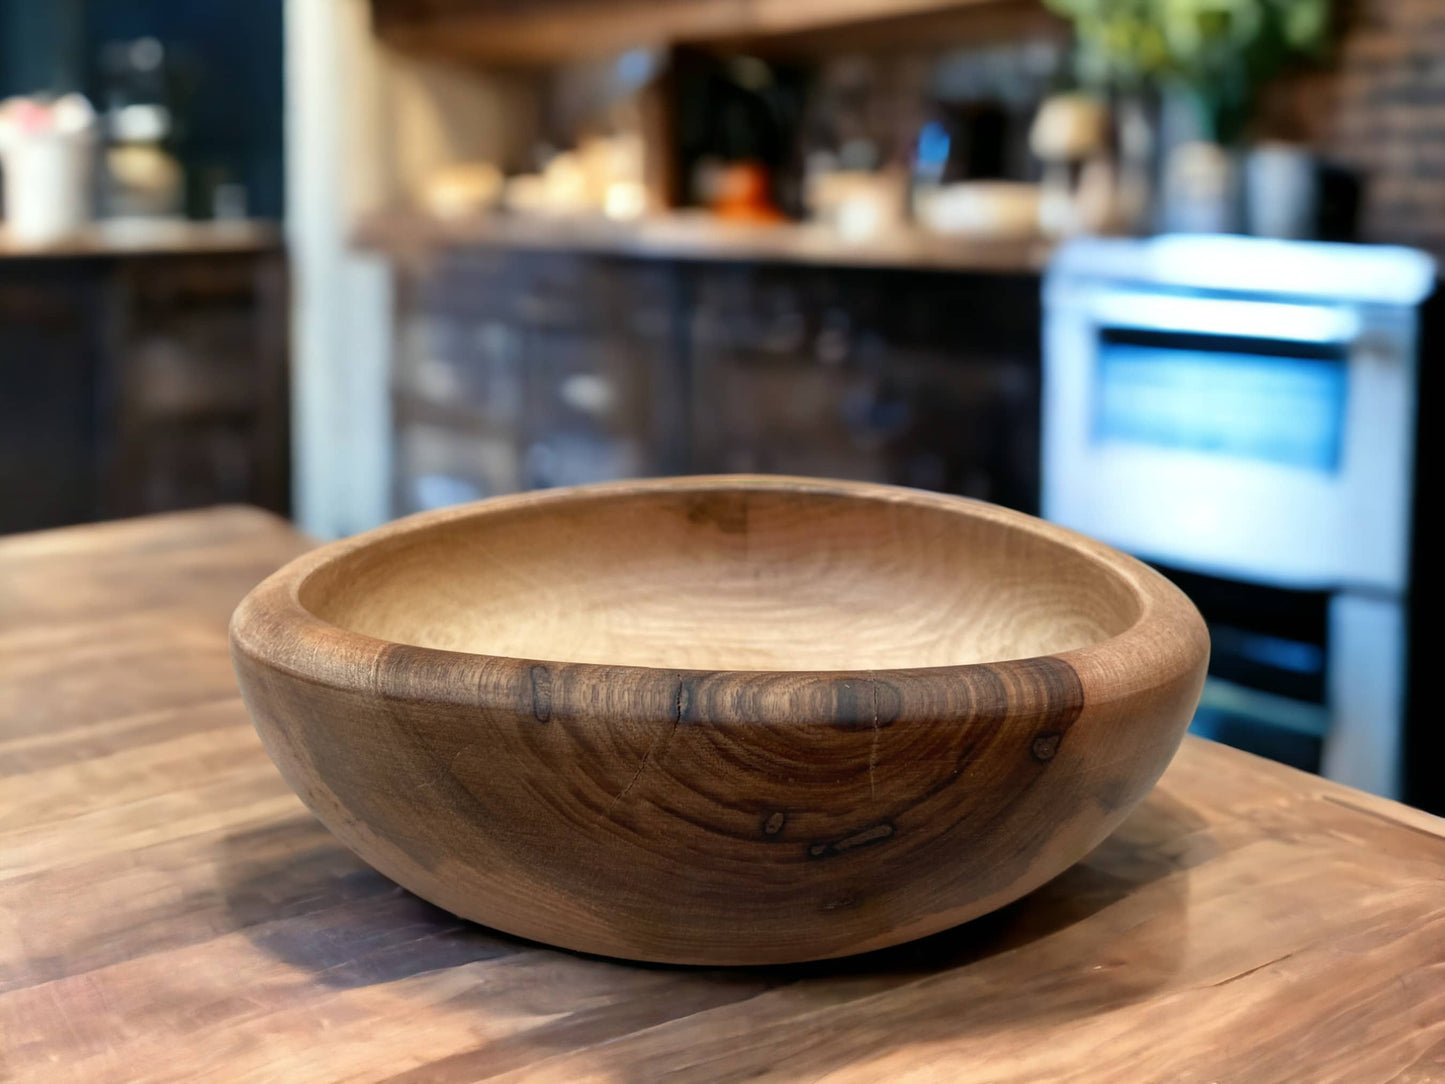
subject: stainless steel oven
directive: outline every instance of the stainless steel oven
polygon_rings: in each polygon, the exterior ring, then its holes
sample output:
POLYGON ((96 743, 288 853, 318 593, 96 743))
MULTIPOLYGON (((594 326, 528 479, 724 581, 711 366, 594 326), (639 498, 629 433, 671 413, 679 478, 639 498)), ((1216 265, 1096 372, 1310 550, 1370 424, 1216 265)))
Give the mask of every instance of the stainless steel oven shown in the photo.
POLYGON ((1400 783, 1419 307, 1434 287, 1434 263, 1422 253, 1396 248, 1296 243, 1221 236, 1171 236, 1144 241, 1087 239, 1061 249, 1046 278, 1042 509, 1045 516, 1136 553, 1182 581, 1211 622, 1215 658, 1196 729, 1382 794, 1398 795, 1400 783))

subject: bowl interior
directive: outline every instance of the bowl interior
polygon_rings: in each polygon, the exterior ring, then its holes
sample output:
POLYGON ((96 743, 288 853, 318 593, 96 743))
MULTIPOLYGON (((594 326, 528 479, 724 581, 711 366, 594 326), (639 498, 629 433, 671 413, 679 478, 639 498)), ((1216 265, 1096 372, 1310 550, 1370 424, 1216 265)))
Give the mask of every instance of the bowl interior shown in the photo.
POLYGON ((301 605, 332 624, 382 640, 418 646, 538 660, 717 670, 850 670, 942 666, 1030 657, 1087 646, 1119 634, 1138 619, 1141 604, 1132 586, 1111 565, 1067 544, 961 503, 947 507, 867 495, 763 488, 577 493, 539 502, 491 506, 395 532, 319 566, 300 586, 301 605))

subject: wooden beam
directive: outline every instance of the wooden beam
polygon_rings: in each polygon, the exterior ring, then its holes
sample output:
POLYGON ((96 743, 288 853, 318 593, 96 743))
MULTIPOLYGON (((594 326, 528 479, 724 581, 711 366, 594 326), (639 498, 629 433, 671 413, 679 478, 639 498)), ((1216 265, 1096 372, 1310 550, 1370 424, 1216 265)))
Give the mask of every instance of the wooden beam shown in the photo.
POLYGON ((532 65, 667 43, 754 42, 846 27, 877 27, 892 31, 903 25, 922 31, 917 40, 939 43, 933 18, 954 19, 962 12, 1003 7, 1043 13, 1038 0, 668 0, 546 0, 523 7, 479 2, 421 6, 396 0, 372 0, 377 32, 386 43, 404 51, 497 65, 532 65))

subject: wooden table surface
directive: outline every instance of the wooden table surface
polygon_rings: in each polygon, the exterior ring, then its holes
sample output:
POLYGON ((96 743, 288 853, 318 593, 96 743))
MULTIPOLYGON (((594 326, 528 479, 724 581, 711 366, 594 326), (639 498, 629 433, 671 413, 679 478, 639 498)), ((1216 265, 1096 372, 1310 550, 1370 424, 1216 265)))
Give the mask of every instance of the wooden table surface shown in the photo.
POLYGON ((278 519, 235 507, 0 539, 0 1080, 599 1080, 701 1079, 1015 1081, 1417 1081, 1445 1079, 1445 822, 1204 741, 1189 739, 1155 792, 1095 854, 1031 896, 975 923, 895 950, 817 965, 735 970, 638 966, 558 952, 463 923, 399 889, 336 844, 287 789, 260 747, 235 690, 224 633, 230 610, 252 583, 307 545, 278 519))

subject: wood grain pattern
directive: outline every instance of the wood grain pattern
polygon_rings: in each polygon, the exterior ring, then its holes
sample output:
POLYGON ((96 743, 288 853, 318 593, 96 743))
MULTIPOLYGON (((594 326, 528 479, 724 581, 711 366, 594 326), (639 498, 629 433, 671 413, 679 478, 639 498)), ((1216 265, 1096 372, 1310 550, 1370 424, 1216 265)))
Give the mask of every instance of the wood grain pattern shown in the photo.
POLYGON ((1146 566, 1049 524, 978 502, 883 486, 759 477, 723 477, 622 483, 515 497, 418 516, 312 553, 263 583, 236 612, 231 639, 241 687, 263 740, 289 783, 340 838, 388 876, 453 913, 551 945, 633 959, 700 965, 782 963, 867 951, 939 931, 1004 904, 1051 878, 1098 844, 1155 782, 1179 743, 1198 698, 1209 648, 1202 621, 1185 596, 1146 566))
POLYGON ((1445 1074, 1445 821, 1209 743, 1188 738, 1157 787, 1089 857, 1015 904, 949 932, 870 955, 807 965, 716 970, 629 965, 552 950, 462 922, 402 891, 350 853, 292 795, 264 753, 234 689, 226 656, 225 617, 253 582, 306 547, 281 522, 263 514, 226 509, 0 539, 0 1079, 19 1081, 554 1080, 1103 1081, 1434 1081, 1445 1074))

